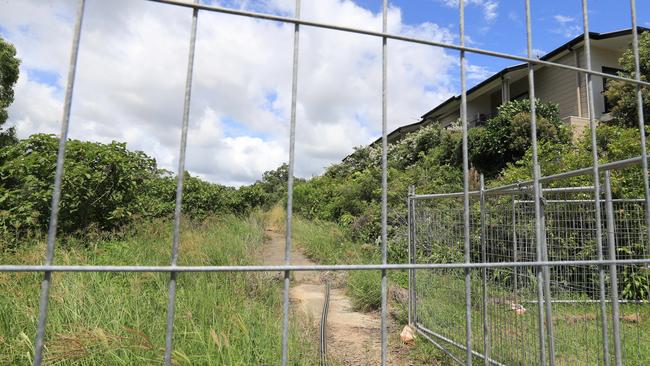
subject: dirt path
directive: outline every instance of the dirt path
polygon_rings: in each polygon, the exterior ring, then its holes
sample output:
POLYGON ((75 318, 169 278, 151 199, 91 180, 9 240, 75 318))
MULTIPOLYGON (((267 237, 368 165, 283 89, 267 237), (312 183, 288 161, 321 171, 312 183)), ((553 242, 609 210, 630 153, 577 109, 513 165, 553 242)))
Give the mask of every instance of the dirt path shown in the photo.
MULTIPOLYGON (((345 294, 345 290, 332 283, 331 287, 327 329, 328 335, 328 357, 333 360, 343 365, 363 366, 368 365, 380 365, 380 316, 375 313, 362 313, 353 310, 351 299, 345 294)), ((318 328, 323 305, 325 288, 324 281, 328 274, 321 274, 314 272, 297 272, 293 274, 290 298, 293 308, 298 309, 318 328)), ((275 265, 284 263, 284 235, 268 228, 265 233, 269 239, 266 244, 263 252, 264 264, 275 265)), ((291 258, 291 264, 316 264, 294 247, 291 258)), ((396 356, 396 350, 390 350, 388 360, 390 365, 409 365, 396 356)))

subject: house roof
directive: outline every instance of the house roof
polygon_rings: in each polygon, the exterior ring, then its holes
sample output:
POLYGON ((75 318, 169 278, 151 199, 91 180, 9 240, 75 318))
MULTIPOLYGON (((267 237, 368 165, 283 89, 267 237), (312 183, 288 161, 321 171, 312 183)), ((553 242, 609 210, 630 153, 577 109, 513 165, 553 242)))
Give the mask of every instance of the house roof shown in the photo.
MULTIPOLYGON (((509 67, 503 69, 482 82, 467 90, 467 95, 469 95, 486 85, 510 72, 527 67, 526 62, 509 67)), ((582 34, 569 41, 544 55, 540 59, 544 61, 547 61, 567 50, 569 50, 580 44, 584 41, 584 34, 582 34)), ((600 40, 618 37, 632 34, 632 29, 630 28, 604 33, 589 32, 590 39, 596 40, 600 40)), ((451 97, 423 115, 421 119, 425 119, 448 104, 461 98, 457 95, 451 97)), ((650 31, 650 28, 641 27, 637 27, 639 33, 650 31)))
MULTIPOLYGON (((403 130, 412 128, 426 123, 427 118, 439 111, 451 103, 460 100, 460 96, 456 95, 451 97, 426 113, 421 116, 422 120, 417 122, 399 127, 388 134, 389 141, 394 137, 398 136, 403 130)), ((511 72, 525 68, 528 64, 522 63, 505 68, 478 84, 466 91, 468 96, 485 86, 511 72)), ((546 54, 539 59, 547 61, 567 50, 570 50, 580 44, 584 41, 584 34, 581 34, 546 54)), ((623 36, 632 34, 632 28, 619 30, 605 33, 589 32, 589 35, 592 40, 601 40, 623 36)), ((650 30, 649 28, 641 27, 637 27, 639 34, 650 30)), ((381 141, 381 137, 371 143, 375 144, 381 141)))

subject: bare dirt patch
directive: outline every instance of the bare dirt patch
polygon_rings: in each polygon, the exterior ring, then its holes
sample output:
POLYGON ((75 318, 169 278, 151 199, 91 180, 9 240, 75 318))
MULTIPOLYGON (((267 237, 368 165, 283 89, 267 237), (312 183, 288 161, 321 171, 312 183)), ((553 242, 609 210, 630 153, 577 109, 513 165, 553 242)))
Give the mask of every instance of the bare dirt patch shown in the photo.
MULTIPOLYGON (((329 358, 343 365, 363 366, 380 364, 380 316, 376 313, 365 313, 354 311, 351 300, 345 293, 345 289, 333 284, 330 293, 330 303, 327 326, 329 358)), ((301 314, 317 329, 323 306, 326 279, 337 276, 331 273, 298 272, 293 274, 290 295, 291 304, 294 309, 299 309, 301 314)), ((262 253, 264 264, 275 265, 284 263, 284 250, 285 244, 284 235, 273 228, 266 230, 267 242, 262 253)), ((316 264, 294 247, 291 253, 291 263, 305 265, 316 264)), ((399 357, 399 348, 390 348, 388 362, 391 365, 409 365, 399 357)), ((396 325, 391 327, 390 331, 397 329, 396 325)))

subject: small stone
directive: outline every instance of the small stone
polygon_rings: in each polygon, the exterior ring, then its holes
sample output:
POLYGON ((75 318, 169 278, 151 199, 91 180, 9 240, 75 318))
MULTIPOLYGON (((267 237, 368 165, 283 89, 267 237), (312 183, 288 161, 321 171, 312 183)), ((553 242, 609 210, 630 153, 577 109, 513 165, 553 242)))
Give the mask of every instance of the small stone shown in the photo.
POLYGON ((517 315, 521 315, 525 314, 526 310, 526 309, 523 305, 514 303, 511 303, 511 309, 514 310, 517 315))

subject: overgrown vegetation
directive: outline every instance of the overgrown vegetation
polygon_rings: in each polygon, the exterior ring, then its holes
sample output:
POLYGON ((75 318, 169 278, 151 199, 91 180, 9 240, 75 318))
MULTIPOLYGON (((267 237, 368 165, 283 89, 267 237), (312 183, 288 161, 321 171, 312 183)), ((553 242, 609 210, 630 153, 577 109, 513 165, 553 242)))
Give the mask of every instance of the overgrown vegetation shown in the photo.
MULTIPOLYGON (((12 44, 7 42, 0 36, 0 127, 6 122, 8 118, 8 114, 7 109, 14 99, 14 93, 13 88, 17 81, 18 80, 20 60, 16 57, 16 49, 12 44)), ((0 133, 2 132, 2 129, 0 128, 0 133)))
MULTIPOLYGON (((611 113, 614 118, 611 123, 627 127, 638 127, 638 115, 637 90, 636 86, 622 81, 612 80, 608 82, 608 87, 604 94, 612 106, 611 113)), ((650 32, 643 32, 639 37, 640 75, 640 79, 644 81, 650 80, 650 32)), ((618 63, 622 66, 623 70, 618 75, 634 79, 636 78, 634 56, 632 50, 628 49, 623 54, 618 63)), ((646 87, 641 88, 643 99, 643 111, 647 121, 647 117, 650 113, 650 90, 646 87)))
MULTIPOLYGON (((160 169, 154 159, 119 142, 107 144, 70 140, 67 145, 59 227, 65 245, 58 248, 56 264, 167 264, 169 235, 169 220, 175 204, 176 178, 171 172, 160 169)), ((163 337, 166 275, 136 274, 56 274, 49 325, 48 358, 53 363, 93 364, 107 359, 124 364, 157 362, 163 337)), ((180 363, 275 364, 279 340, 278 309, 276 287, 264 285, 270 279, 251 274, 180 276, 176 361, 180 363)), ((356 148, 353 154, 311 180, 297 180, 294 193, 295 235, 307 255, 323 263, 378 263, 381 208, 381 148, 378 144, 356 148)), ((259 207, 268 207, 286 199, 287 165, 283 165, 252 185, 235 188, 207 182, 186 172, 182 211, 187 219, 180 262, 197 265, 248 263, 263 237, 259 217, 247 218, 259 207)), ((55 136, 39 134, 17 141, 12 130, 0 130, 0 258, 3 263, 40 263, 44 250, 41 238, 47 230, 58 141, 55 136)), ((389 261, 395 263, 406 262, 407 254, 403 234, 408 186, 415 185, 419 193, 460 191, 462 187, 461 135, 458 131, 431 124, 388 146, 389 261)), ((530 101, 511 101, 499 107, 497 115, 479 127, 469 130, 470 186, 476 190, 481 172, 492 186, 531 179, 530 101)), ((29 362, 38 290, 38 274, 0 274, 0 307, 0 363, 17 364, 29 362)), ((536 102, 541 171, 547 175, 592 165, 589 131, 572 143, 570 131, 561 123, 556 105, 536 102)), ((605 94, 613 106, 611 121, 596 128, 601 163, 639 155, 636 87, 612 80, 605 94)), ((380 284, 378 271, 352 271, 348 278, 348 288, 357 309, 372 310, 380 305, 380 284)), ((7 120, 6 109, 13 99, 13 87, 17 79, 19 61, 12 46, 0 39, 0 127, 7 120)), ((629 266, 618 275, 622 299, 645 299, 650 291, 650 274, 629 266)), ((644 196, 641 172, 636 168, 612 172, 614 198, 636 198, 644 196)), ((650 31, 641 35, 641 79, 650 81, 650 31)), ((625 77, 635 77, 632 54, 628 50, 620 60, 625 77)), ((644 246, 618 243, 627 256, 641 256, 644 246)), ((591 185, 590 177, 578 176, 562 183, 573 185, 591 185)), ((431 258, 452 258, 448 248, 435 248, 431 258)), ((405 286, 405 273, 391 272, 391 282, 405 286)), ((645 116, 649 115, 650 93, 643 87, 645 116)), ((311 363, 310 355, 294 354, 297 363, 311 363)), ((435 312, 445 311, 444 304, 432 302, 435 312)), ((294 328, 293 344, 301 343, 294 328)), ((310 349, 307 344, 291 350, 310 349)))
MULTIPOLYGON (((155 160, 142 152, 128 150, 125 143, 112 142, 108 144, 71 140, 67 144, 59 219, 59 231, 65 234, 82 233, 90 229, 114 230, 143 218, 169 217, 173 212, 176 192, 176 178, 172 173, 158 168, 155 160)), ((50 211, 57 152, 59 139, 51 135, 36 134, 0 149, 0 236, 5 238, 5 245, 13 245, 21 240, 39 235, 47 229, 50 211)), ((275 203, 284 196, 287 188, 282 188, 281 180, 286 180, 286 166, 265 174, 262 180, 254 184, 237 189, 205 181, 186 172, 183 199, 183 213, 190 218, 200 219, 209 215, 231 213, 245 215, 255 208, 275 203)))
MULTIPOLYGON (((46 364, 71 365, 119 364, 126 365, 160 363, 164 341, 168 275, 152 273, 55 273, 50 297, 45 358, 46 364)), ((274 279, 273 274, 216 273, 212 274, 180 274, 178 279, 173 358, 177 365, 276 365, 280 355, 282 305, 279 286, 269 285, 274 279)), ((230 215, 185 223, 182 232, 179 265, 236 265, 253 264, 263 242, 264 217, 254 213, 249 219, 230 215)), ((100 234, 95 238, 72 241, 56 251, 56 264, 133 265, 166 265, 170 257, 171 225, 168 220, 155 219, 125 226, 120 236, 100 234)), ((23 273, 0 273, 0 365, 31 365, 41 274, 23 273)), ((289 350, 292 365, 316 364, 317 353, 310 329, 296 320, 292 322, 289 350)), ((44 242, 19 247, 14 253, 4 252, 0 257, 3 263, 40 263, 44 250, 44 242)))

